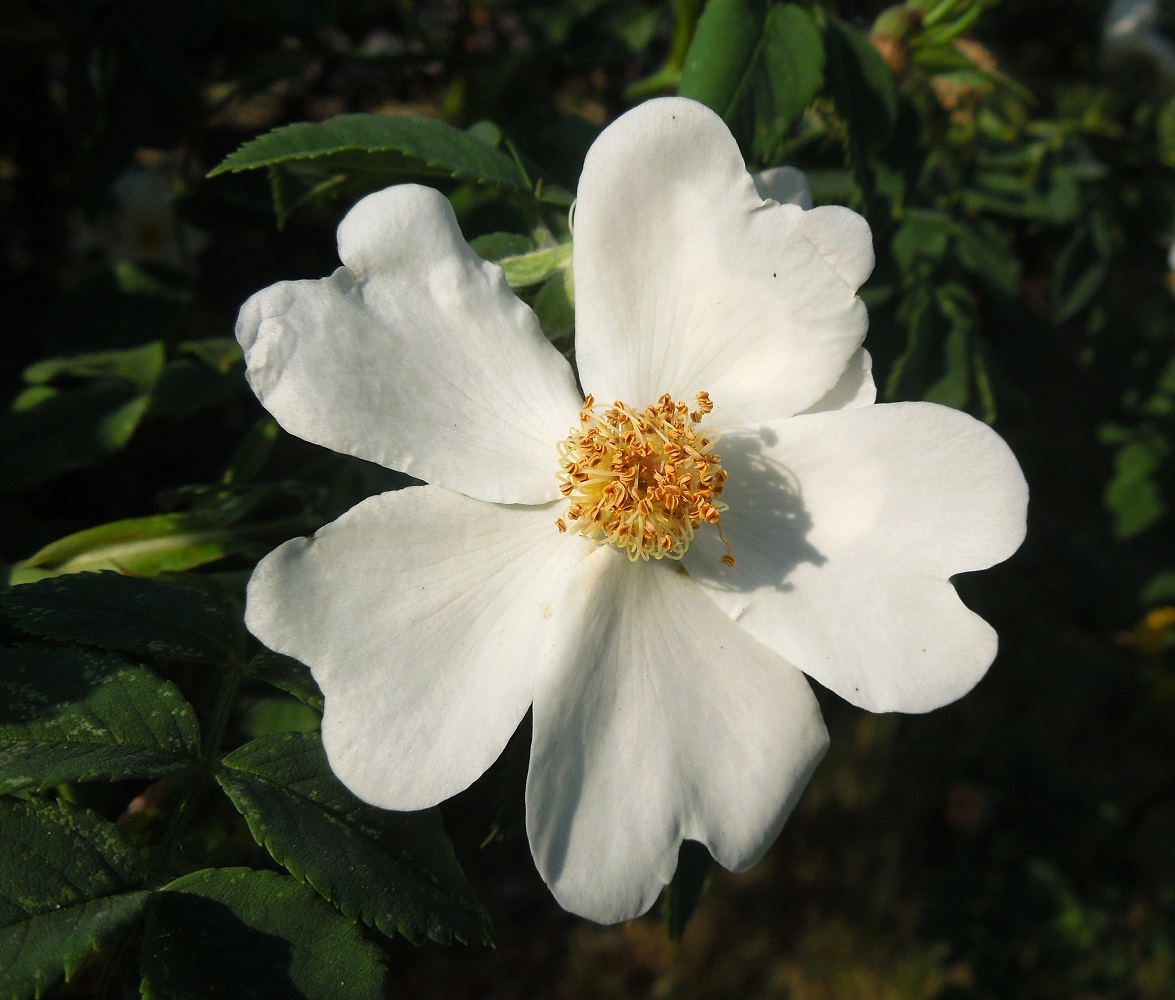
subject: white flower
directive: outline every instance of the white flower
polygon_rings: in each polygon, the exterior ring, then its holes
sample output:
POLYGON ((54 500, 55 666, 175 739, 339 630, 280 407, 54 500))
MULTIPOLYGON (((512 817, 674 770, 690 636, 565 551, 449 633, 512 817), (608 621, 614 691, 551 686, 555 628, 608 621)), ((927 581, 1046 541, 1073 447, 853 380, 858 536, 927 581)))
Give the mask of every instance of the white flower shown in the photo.
POLYGON ((102 215, 94 226, 81 231, 77 248, 82 251, 100 249, 112 264, 123 260, 167 265, 178 270, 191 270, 195 257, 207 246, 208 238, 205 233, 181 221, 176 214, 174 187, 156 170, 135 166, 124 171, 111 189, 114 209, 102 215))
POLYGON ((673 873, 682 838, 698 840, 729 870, 751 866, 774 840, 828 740, 804 672, 855 704, 876 711, 925 711, 960 697, 982 677, 997 650, 994 631, 959 601, 949 577, 1007 559, 1024 537, 1026 486, 1012 453, 988 427, 957 411, 924 402, 877 405, 863 340, 868 318, 855 292, 873 267, 870 233, 862 218, 840 206, 809 210, 762 200, 724 123, 703 106, 683 99, 661 99, 622 116, 592 146, 579 183, 574 248, 578 377, 597 401, 625 403, 629 416, 586 411, 572 369, 544 338, 534 315, 463 241, 447 200, 431 188, 398 186, 363 199, 339 226, 340 268, 327 280, 278 283, 249 299, 237 322, 252 385, 267 408, 295 435, 412 474, 431 484, 369 498, 312 537, 290 540, 260 563, 248 588, 247 624, 265 644, 309 663, 326 696, 323 737, 333 769, 361 799, 401 811, 431 806, 465 788, 493 762, 530 708, 534 730, 526 797, 528 839, 539 871, 563 907, 605 923, 645 912, 673 873), (631 449, 635 426, 652 444, 643 459, 631 449))

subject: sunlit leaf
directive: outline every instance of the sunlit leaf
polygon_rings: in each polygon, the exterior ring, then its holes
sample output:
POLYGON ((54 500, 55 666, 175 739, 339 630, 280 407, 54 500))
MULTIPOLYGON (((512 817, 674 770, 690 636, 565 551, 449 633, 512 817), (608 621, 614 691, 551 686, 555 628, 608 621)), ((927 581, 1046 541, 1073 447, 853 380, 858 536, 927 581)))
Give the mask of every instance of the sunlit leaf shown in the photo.
POLYGON ((210 172, 209 176, 299 162, 311 162, 323 171, 354 171, 394 177, 426 176, 450 178, 512 191, 528 191, 527 183, 510 157, 476 137, 438 120, 417 115, 392 116, 347 113, 319 123, 302 123, 280 127, 243 145, 210 172))
POLYGON ((533 251, 519 255, 500 258, 497 262, 502 269, 510 286, 516 288, 531 286, 543 282, 556 272, 567 268, 571 265, 572 251, 572 243, 566 243, 555 247, 533 251))
POLYGON ((198 513, 173 513, 121 520, 83 530, 51 543, 18 564, 10 572, 10 582, 22 583, 56 575, 103 570, 147 576, 187 570, 222 558, 247 546, 248 541, 198 513))
POLYGON ((807 11, 795 4, 776 4, 769 9, 762 3, 749 0, 713 0, 704 10, 686 60, 678 93, 702 102, 721 114, 744 150, 760 162, 770 162, 787 131, 811 102, 823 83, 824 48, 819 31, 807 11))

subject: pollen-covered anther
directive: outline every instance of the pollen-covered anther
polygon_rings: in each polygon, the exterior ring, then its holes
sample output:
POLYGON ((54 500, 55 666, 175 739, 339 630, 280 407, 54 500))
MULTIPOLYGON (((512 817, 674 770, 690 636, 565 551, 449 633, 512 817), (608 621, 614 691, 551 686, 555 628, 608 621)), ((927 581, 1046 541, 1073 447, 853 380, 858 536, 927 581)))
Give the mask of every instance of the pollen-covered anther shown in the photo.
MULTIPOLYGON (((626 552, 630 560, 681 559, 702 523, 717 525, 727 506, 720 498, 728 477, 715 450, 720 435, 699 425, 714 407, 707 393, 699 392, 695 410, 666 394, 640 412, 618 401, 600 413, 591 395, 586 396, 577 427, 560 445, 560 492, 572 502, 558 528, 583 535, 595 542, 615 544, 626 552)), ((728 549, 721 562, 732 567, 735 560, 719 526, 718 534, 728 549)))

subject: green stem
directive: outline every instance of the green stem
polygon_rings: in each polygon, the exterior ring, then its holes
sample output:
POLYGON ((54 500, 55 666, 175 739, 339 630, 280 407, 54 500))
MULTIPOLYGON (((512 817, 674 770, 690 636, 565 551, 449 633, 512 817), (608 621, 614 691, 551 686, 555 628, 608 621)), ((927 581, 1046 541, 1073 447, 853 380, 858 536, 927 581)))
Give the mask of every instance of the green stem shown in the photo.
POLYGON ((630 85, 625 91, 625 100, 633 103, 662 92, 675 89, 679 85, 702 5, 702 0, 674 0, 675 24, 669 55, 665 64, 651 75, 630 85))

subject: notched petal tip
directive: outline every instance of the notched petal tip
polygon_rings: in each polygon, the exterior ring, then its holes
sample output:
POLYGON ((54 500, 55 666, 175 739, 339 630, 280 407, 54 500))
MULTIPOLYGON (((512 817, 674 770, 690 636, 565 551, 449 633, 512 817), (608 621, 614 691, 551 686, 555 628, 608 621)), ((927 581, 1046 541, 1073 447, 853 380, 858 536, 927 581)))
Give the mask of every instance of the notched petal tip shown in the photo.
POLYGON ((724 428, 800 413, 828 393, 863 340, 868 321, 864 307, 853 295, 874 264, 868 225, 848 209, 833 207, 803 211, 795 205, 764 201, 743 162, 737 143, 722 120, 702 104, 678 98, 647 102, 620 118, 601 135, 587 156, 578 191, 575 262, 577 357, 584 388, 600 397, 644 404, 666 392, 683 399, 704 388, 722 410, 724 428))
POLYGON ((554 446, 574 420, 580 400, 570 366, 545 338, 534 315, 509 289, 500 268, 479 258, 463 239, 448 200, 434 189, 404 184, 366 196, 346 215, 339 228, 339 247, 344 266, 322 280, 280 282, 250 297, 239 313, 236 334, 245 351, 248 380, 265 406, 288 432, 331 449, 380 464, 479 499, 508 503, 543 503, 558 497, 552 466, 554 446))
POLYGON ((801 224, 803 232, 812 243, 819 255, 842 280, 850 294, 855 294, 871 274, 876 264, 871 230, 867 221, 851 209, 834 205, 815 208, 803 214, 801 224))

